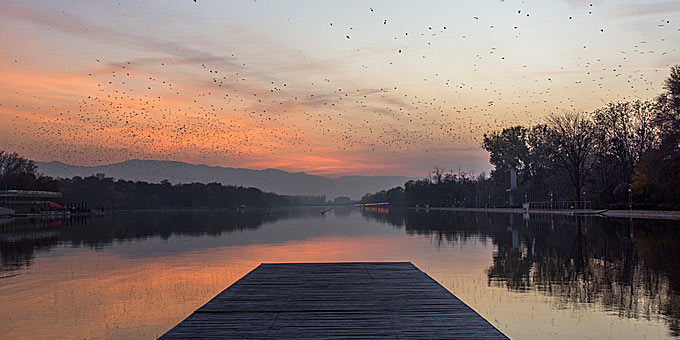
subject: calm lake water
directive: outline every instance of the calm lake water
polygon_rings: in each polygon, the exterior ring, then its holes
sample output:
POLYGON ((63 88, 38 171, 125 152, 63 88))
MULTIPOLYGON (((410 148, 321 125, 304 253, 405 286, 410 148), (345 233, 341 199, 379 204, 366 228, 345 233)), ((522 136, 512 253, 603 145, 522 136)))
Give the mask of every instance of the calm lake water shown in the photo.
POLYGON ((61 221, 0 221, 0 253, 3 259, 0 274, 0 338, 10 339, 154 339, 262 262, 409 261, 427 273, 513 339, 620 339, 654 339, 680 336, 680 223, 673 222, 538 215, 526 220, 522 215, 375 209, 371 210, 335 209, 323 215, 318 208, 287 211, 240 211, 130 212, 61 221))

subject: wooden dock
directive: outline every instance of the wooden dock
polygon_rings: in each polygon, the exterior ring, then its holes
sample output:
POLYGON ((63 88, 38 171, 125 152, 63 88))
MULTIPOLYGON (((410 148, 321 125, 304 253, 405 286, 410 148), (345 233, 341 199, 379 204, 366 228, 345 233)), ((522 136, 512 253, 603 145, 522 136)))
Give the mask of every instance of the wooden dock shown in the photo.
POLYGON ((318 263, 262 264, 208 302, 160 338, 165 340, 174 339, 508 339, 504 335, 478 314, 426 274, 409 262, 379 263, 318 263))

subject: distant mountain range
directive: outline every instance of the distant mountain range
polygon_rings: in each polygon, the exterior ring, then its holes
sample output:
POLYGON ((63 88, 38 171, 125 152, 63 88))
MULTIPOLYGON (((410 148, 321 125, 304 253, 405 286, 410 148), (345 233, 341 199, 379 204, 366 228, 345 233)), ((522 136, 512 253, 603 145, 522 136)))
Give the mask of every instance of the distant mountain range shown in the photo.
POLYGON ((255 170, 249 169, 190 164, 185 162, 149 160, 131 160, 113 164, 97 166, 83 166, 71 165, 55 161, 46 163, 36 162, 39 172, 48 176, 66 178, 77 176, 85 177, 99 173, 118 179, 141 181, 156 183, 167 180, 174 184, 195 182, 206 183, 216 182, 226 185, 232 185, 258 188, 266 192, 288 195, 326 195, 327 200, 342 196, 358 199, 368 192, 373 193, 377 191, 403 185, 410 178, 399 176, 345 176, 337 178, 331 178, 303 173, 304 172, 292 173, 275 169, 255 170))

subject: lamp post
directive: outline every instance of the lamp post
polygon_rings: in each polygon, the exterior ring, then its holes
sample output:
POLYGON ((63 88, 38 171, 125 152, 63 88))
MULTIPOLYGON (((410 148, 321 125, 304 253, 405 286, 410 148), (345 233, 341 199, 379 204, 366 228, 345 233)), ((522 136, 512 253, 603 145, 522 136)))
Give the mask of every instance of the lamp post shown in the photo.
POLYGON ((629 210, 630 212, 629 217, 630 233, 630 237, 632 241, 634 239, 633 228, 633 223, 632 216, 633 218, 632 211, 632 189, 630 183, 629 185, 628 191, 629 197, 629 210))
POLYGON ((585 211, 586 207, 586 192, 584 189, 582 198, 583 200, 583 208, 585 211))
POLYGON ((629 209, 632 213, 632 189, 629 184, 628 192, 629 196, 629 209))

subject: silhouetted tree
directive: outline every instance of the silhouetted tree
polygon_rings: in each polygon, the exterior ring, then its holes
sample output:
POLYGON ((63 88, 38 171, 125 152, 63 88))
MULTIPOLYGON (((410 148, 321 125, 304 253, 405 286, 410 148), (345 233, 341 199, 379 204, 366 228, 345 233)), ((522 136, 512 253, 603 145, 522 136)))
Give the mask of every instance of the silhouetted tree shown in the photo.
POLYGON ((107 178, 102 173, 84 178, 76 177, 69 179, 59 179, 59 185, 65 202, 88 202, 92 208, 119 209, 219 208, 232 208, 243 205, 250 207, 264 207, 281 206, 291 204, 286 198, 272 193, 265 193, 258 189, 223 185, 218 183, 205 184, 201 183, 179 184, 173 185, 166 181, 158 183, 137 182, 107 178))
POLYGON ((593 117, 595 125, 595 136, 597 143, 597 153, 598 159, 595 165, 597 176, 594 176, 595 186, 601 193, 603 199, 611 201, 618 200, 626 200, 627 189, 631 182, 634 171, 637 167, 642 157, 655 143, 657 139, 656 128, 653 122, 658 103, 651 101, 639 101, 627 102, 610 103, 594 112, 593 117))
POLYGON ((658 97, 655 124, 659 132, 659 142, 656 147, 651 148, 642 158, 640 165, 635 172, 633 187, 634 192, 644 199, 663 204, 667 208, 676 209, 680 208, 680 158, 680 65, 671 68, 671 74, 666 80, 664 86, 666 92, 658 97))
POLYGON ((545 141, 551 157, 559 163, 568 175, 574 190, 576 200, 581 200, 581 191, 590 173, 595 160, 595 151, 594 126, 592 121, 586 114, 579 112, 564 112, 566 113, 552 115, 548 118, 547 129, 547 140, 545 141))
POLYGON ((25 158, 15 153, 10 153, 0 150, 0 189, 44 190, 56 190, 57 186, 55 181, 51 178, 40 175, 37 171, 37 167, 33 161, 25 158))
POLYGON ((489 161, 494 167, 491 173, 491 177, 502 176, 504 171, 510 169, 516 170, 520 176, 526 179, 531 175, 527 170, 530 168, 529 153, 529 147, 527 143, 527 138, 528 132, 527 128, 520 126, 513 126, 515 127, 506 128, 500 131, 494 131, 484 135, 483 138, 482 148, 490 153, 489 161))
POLYGON ((666 94, 670 102, 671 107, 673 108, 676 114, 676 119, 678 118, 677 115, 680 111, 680 64, 675 66, 671 67, 671 72, 669 76, 664 83, 664 89, 667 91, 666 94))

